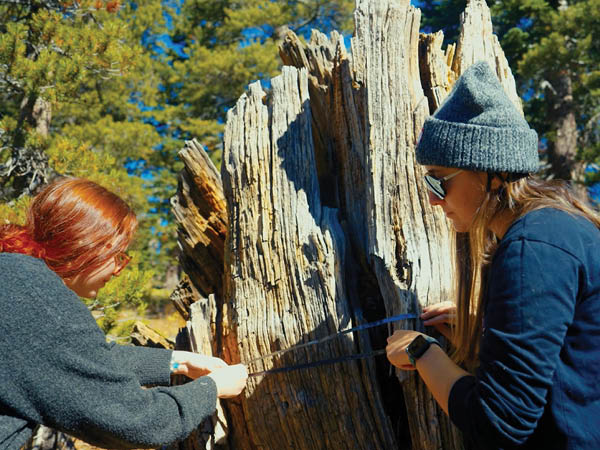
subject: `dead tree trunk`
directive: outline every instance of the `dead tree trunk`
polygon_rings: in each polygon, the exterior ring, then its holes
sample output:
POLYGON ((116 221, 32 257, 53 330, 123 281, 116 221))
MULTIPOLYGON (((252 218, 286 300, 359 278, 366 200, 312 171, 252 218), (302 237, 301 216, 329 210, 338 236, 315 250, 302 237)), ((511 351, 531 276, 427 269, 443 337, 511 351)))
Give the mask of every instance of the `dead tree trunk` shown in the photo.
MULTIPOLYGON (((172 210, 179 225, 178 238, 180 249, 180 264, 186 274, 171 295, 171 300, 179 312, 187 321, 187 326, 178 334, 176 348, 206 354, 218 355, 222 346, 222 320, 223 314, 222 295, 224 263, 224 249, 227 226, 226 208, 220 174, 200 144, 194 140, 187 142, 179 154, 185 166, 179 178, 177 195, 171 199, 172 210)), ((217 411, 213 418, 202 423, 198 429, 184 441, 170 446, 169 450, 229 449, 227 418, 219 401, 217 411)), ((185 382, 182 376, 177 382, 185 382)))
POLYGON ((7 202, 28 195, 34 195, 40 187, 45 185, 57 175, 49 165, 47 156, 39 149, 27 144, 24 140, 24 130, 26 125, 32 126, 41 137, 48 137, 51 118, 51 104, 42 98, 34 96, 30 97, 25 96, 22 100, 17 128, 19 131, 15 136, 10 145, 11 149, 11 155, 6 162, 0 164, 0 201, 7 202))
POLYGON ((550 172, 557 178, 567 180, 575 180, 579 181, 583 178, 579 172, 583 172, 577 165, 576 160, 578 131, 575 116, 575 108, 573 97, 571 75, 565 70, 559 70, 550 76, 549 88, 545 92, 549 100, 547 115, 550 123, 555 124, 556 132, 555 138, 548 141, 548 159, 551 165, 550 172))
MULTIPOLYGON (((181 249, 180 263, 184 271, 190 278, 195 288, 203 296, 214 294, 221 298, 224 265, 223 261, 225 237, 227 229, 225 203, 220 175, 199 143, 194 140, 188 142, 178 154, 186 166, 179 176, 177 195, 171 199, 172 210, 179 225, 178 242, 181 249)), ((175 305, 187 320, 189 305, 175 301, 175 305)), ((184 280, 179 284, 185 288, 188 281, 184 280)), ((176 289, 177 295, 181 293, 176 289)))
MULTIPOLYGON (((410 6, 409 1, 358 0, 355 15, 356 28, 350 56, 339 33, 328 38, 317 31, 305 47, 292 32, 286 36, 279 52, 286 66, 267 91, 254 82, 228 113, 222 171, 224 194, 227 204, 227 237, 224 254, 223 289, 215 301, 214 352, 229 361, 247 363, 266 354, 394 314, 419 311, 425 305, 452 298, 452 245, 450 228, 442 213, 431 208, 414 157, 415 144, 426 116, 443 101, 456 78, 472 63, 483 58, 493 66, 512 100, 521 108, 512 75, 492 29, 489 11, 483 0, 470 0, 462 17, 463 28, 457 46, 441 51, 441 34, 419 36, 420 11, 410 6)), ((417 376, 392 372, 384 357, 252 378, 241 397, 226 402, 232 449, 410 448, 415 449, 457 449, 462 447, 460 437, 417 376)), ((250 372, 382 349, 391 329, 347 335, 330 343, 249 364, 250 372)), ((418 321, 395 322, 394 327, 423 329, 418 321)))

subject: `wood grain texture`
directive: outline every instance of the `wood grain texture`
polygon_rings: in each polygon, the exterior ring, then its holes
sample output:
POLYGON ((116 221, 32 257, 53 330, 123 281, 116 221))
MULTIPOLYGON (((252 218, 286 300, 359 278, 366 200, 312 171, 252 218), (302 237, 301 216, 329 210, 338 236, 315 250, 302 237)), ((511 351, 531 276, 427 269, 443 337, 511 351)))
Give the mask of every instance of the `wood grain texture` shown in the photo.
MULTIPOLYGON (((419 132, 428 113, 428 104, 421 86, 418 58, 420 11, 410 6, 409 2, 360 1, 355 12, 356 34, 352 41, 353 71, 356 82, 366 91, 362 98, 365 123, 363 132, 362 151, 365 174, 365 203, 367 234, 364 249, 367 260, 375 275, 387 315, 417 311, 423 306, 448 298, 451 291, 451 271, 438 269, 452 267, 450 252, 451 247, 449 227, 441 212, 430 207, 422 178, 422 168, 416 165, 414 151, 419 132)), ((413 449, 456 448, 456 436, 442 434, 449 426, 439 426, 447 420, 416 375, 397 372, 403 388, 413 449)), ((420 328, 418 323, 396 323, 395 328, 420 328)))
MULTIPOLYGON (((352 315, 345 293, 344 261, 345 241, 335 210, 321 206, 312 136, 307 71, 284 67, 282 75, 271 80, 272 90, 269 99, 258 83, 252 84, 229 113, 225 137, 225 151, 222 170, 230 224, 226 250, 225 298, 227 302, 228 329, 224 330, 227 360, 247 362, 268 353, 327 335, 352 326, 352 315)), ((237 409, 230 407, 237 448, 393 448, 393 435, 383 433, 376 423, 383 419, 371 408, 361 374, 367 363, 346 363, 250 380, 237 409)), ((360 351, 351 335, 316 348, 262 361, 249 367, 253 371, 333 357, 360 351)))
POLYGON ((221 298, 224 261, 224 246, 227 229, 226 207, 220 174, 200 144, 196 140, 185 142, 185 147, 178 153, 184 164, 184 170, 180 173, 177 194, 171 200, 172 211, 178 224, 178 241, 181 251, 180 262, 183 269, 188 275, 197 291, 204 296, 215 294, 221 298))
POLYGON ((456 54, 452 63, 452 69, 459 77, 469 66, 478 61, 485 59, 495 71, 507 94, 518 110, 522 112, 522 104, 516 90, 515 81, 503 51, 493 30, 490 11, 484 0, 469 0, 460 18, 461 24, 461 30, 457 44, 456 54))
POLYGON ((140 321, 136 321, 130 336, 132 340, 132 344, 138 346, 151 347, 156 348, 173 349, 175 343, 163 336, 155 330, 140 321))
POLYGON ((431 34, 421 34, 419 44, 419 57, 421 82, 424 92, 428 99, 429 107, 429 111, 433 112, 439 107, 450 91, 452 86, 456 80, 456 75, 451 69, 451 67, 454 56, 456 45, 452 44, 448 45, 445 51, 441 50, 444 38, 442 31, 431 34))
MULTIPOLYGON (((354 16, 356 27, 349 52, 336 31, 328 37, 315 30, 307 44, 288 31, 279 49, 285 65, 281 75, 271 80, 270 91, 253 82, 228 113, 222 170, 222 192, 215 172, 200 154, 188 156, 178 195, 181 247, 196 267, 186 269, 198 294, 183 284, 176 295, 183 311, 194 309, 206 322, 191 340, 200 352, 200 340, 211 334, 212 351, 230 362, 249 362, 263 355, 393 314, 420 311, 423 306, 452 298, 452 231, 442 212, 429 206, 422 168, 415 163, 415 145, 426 117, 442 103, 460 74, 471 64, 483 58, 493 66, 510 97, 520 109, 512 74, 492 30, 489 10, 483 0, 469 0, 462 18, 459 43, 442 51, 443 34, 419 35, 420 11, 410 6, 409 0, 358 0, 354 16), (208 297, 209 292, 217 295, 209 302, 189 299, 208 297)), ((251 379, 242 395, 223 404, 229 418, 229 444, 235 449, 350 449, 407 448, 428 450, 462 448, 459 434, 415 374, 391 373, 385 359, 346 363, 251 379)), ((381 348, 394 327, 422 329, 418 321, 408 321, 383 330, 349 336, 327 344, 249 364, 252 372, 381 348)))

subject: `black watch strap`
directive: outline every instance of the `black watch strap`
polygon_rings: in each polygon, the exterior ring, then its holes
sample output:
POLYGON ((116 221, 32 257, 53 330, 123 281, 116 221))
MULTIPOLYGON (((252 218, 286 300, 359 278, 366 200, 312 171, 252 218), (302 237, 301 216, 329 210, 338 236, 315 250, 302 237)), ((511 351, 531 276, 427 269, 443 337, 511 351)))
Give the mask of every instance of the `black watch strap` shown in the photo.
POLYGON ((416 362, 429 348, 432 344, 436 344, 441 347, 440 343, 434 338, 423 334, 419 334, 413 340, 406 348, 406 352, 409 358, 411 365, 416 366, 416 362))

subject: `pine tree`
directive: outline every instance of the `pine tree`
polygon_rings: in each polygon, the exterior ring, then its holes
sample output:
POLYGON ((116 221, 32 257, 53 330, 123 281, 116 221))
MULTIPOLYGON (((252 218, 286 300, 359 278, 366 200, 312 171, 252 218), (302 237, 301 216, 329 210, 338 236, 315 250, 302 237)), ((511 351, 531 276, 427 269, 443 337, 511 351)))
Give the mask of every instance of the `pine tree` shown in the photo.
POLYGON ((227 111, 235 102, 250 82, 257 80, 267 80, 277 74, 281 67, 277 45, 288 29, 307 36, 314 27, 326 33, 334 29, 345 32, 351 31, 354 2, 349 0, 337 1, 324 1, 320 0, 278 2, 259 0, 230 1, 198 0, 184 0, 177 14, 173 14, 172 30, 167 30, 176 48, 164 48, 168 62, 161 74, 164 86, 163 101, 167 106, 156 114, 157 121, 170 124, 180 137, 195 137, 207 147, 215 162, 219 164, 222 133, 227 111))
MULTIPOLYGON (((24 220, 24 211, 37 188, 58 175, 85 177, 107 187, 121 196, 138 212, 148 211, 147 192, 140 177, 130 177, 124 165, 129 159, 148 158, 160 138, 152 126, 143 122, 143 114, 131 99, 132 94, 143 95, 151 90, 147 85, 145 57, 139 44, 139 30, 161 18, 159 4, 148 6, 136 19, 117 1, 44 2, 32 1, 0 3, 1 34, 0 39, 0 139, 1 143, 0 168, 0 220, 19 223, 24 220)), ((115 310, 106 306, 141 300, 148 292, 150 272, 147 253, 140 244, 133 247, 134 262, 122 277, 109 284, 97 301, 98 306, 105 309, 105 324, 107 329, 114 318, 115 310)), ((145 233, 149 225, 142 213, 141 232, 145 233)))

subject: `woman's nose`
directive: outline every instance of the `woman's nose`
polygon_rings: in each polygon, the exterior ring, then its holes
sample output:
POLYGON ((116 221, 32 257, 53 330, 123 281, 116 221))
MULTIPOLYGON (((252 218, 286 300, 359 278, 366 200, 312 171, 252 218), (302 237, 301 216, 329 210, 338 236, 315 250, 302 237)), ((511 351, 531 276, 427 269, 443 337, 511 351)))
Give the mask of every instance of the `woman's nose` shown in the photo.
POLYGON ((429 203, 433 206, 437 206, 442 204, 444 200, 440 199, 437 195, 432 192, 433 191, 428 190, 428 197, 429 203))

